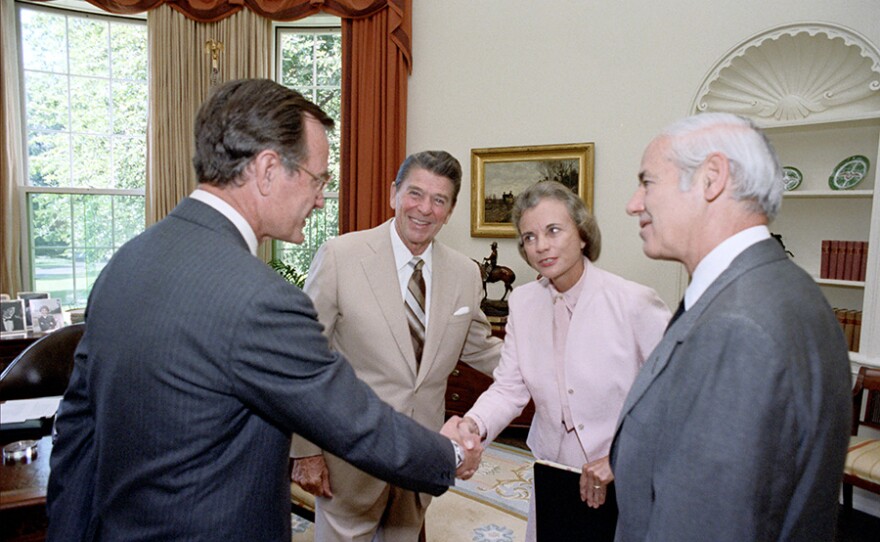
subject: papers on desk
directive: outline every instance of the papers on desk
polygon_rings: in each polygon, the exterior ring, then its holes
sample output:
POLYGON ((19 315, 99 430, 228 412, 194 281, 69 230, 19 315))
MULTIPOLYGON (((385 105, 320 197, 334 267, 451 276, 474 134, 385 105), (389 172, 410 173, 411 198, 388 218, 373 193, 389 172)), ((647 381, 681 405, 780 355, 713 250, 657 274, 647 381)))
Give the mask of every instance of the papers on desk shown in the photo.
POLYGON ((13 400, 0 403, 0 423, 4 424, 13 423, 53 416, 57 410, 62 396, 51 397, 21 400, 13 400))

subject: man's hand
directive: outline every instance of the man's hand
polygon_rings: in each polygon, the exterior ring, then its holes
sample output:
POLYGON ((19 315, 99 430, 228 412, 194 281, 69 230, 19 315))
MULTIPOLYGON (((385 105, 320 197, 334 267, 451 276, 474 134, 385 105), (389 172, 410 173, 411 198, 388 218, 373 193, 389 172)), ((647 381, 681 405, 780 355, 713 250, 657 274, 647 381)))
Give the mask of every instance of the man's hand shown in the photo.
POLYGON ((609 457, 605 456, 592 462, 583 465, 580 481, 580 491, 581 499, 587 503, 591 508, 597 508, 605 503, 606 493, 606 486, 614 480, 614 476, 610 467, 609 457))
POLYGON ((472 432, 469 423, 456 416, 452 416, 444 425, 440 432, 446 437, 459 443, 464 453, 464 459, 462 463, 458 468, 455 475, 462 480, 468 480, 476 471, 479 465, 483 449, 479 434, 472 432))
POLYGON ((330 486, 329 477, 329 473, 323 455, 303 457, 295 459, 291 473, 291 479, 306 491, 314 495, 329 498, 333 497, 330 486))

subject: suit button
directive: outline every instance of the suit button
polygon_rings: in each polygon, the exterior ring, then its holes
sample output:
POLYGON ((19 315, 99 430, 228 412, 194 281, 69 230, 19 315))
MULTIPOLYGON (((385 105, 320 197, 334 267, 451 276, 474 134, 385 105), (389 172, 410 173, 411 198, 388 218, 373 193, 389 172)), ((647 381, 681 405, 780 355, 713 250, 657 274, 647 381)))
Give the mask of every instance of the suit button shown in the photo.
POLYGON ((460 398, 459 394, 456 393, 452 393, 450 397, 451 400, 454 401, 459 401, 460 399, 460 398))

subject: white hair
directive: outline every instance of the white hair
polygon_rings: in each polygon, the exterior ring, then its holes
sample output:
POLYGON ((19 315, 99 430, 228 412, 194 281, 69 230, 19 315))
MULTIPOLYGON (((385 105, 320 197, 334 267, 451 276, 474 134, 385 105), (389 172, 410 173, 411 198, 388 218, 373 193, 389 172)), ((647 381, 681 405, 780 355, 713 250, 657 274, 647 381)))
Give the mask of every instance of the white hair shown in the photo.
POLYGON ((783 186, 783 175, 779 160, 771 144, 763 132, 752 121, 736 115, 727 113, 703 113, 682 119, 666 127, 660 135, 669 139, 669 157, 680 170, 680 188, 685 191, 690 189, 694 171, 713 153, 722 153, 729 160, 733 194, 736 200, 746 202, 752 211, 764 214, 771 221, 775 218, 781 205, 783 186))

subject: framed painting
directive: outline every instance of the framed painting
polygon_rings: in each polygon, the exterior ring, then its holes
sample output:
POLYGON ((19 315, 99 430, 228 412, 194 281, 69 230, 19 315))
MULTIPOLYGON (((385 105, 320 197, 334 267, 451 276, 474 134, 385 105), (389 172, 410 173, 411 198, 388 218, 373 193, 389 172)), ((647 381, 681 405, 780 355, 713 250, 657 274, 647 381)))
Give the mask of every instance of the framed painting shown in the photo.
POLYGON ((518 194, 536 182, 554 180, 566 185, 580 197, 592 212, 593 205, 594 143, 589 143, 474 149, 471 153, 471 237, 487 237, 514 238, 516 234, 511 219, 513 204, 518 194))

